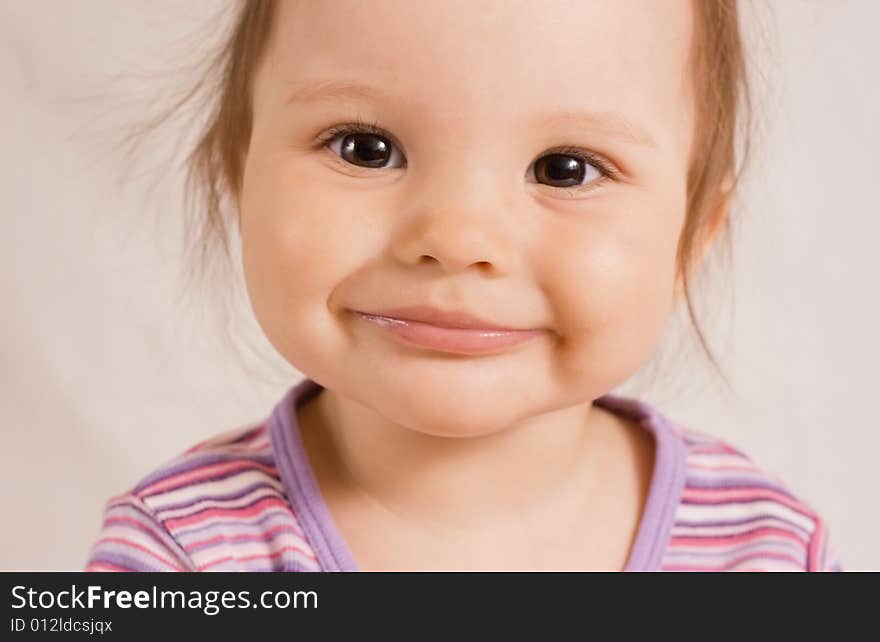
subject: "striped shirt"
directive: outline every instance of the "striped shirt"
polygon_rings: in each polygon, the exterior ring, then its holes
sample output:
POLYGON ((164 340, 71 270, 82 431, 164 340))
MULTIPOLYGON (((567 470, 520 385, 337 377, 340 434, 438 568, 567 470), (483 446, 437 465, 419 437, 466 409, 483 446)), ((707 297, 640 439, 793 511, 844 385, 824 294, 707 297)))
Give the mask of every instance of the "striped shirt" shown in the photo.
MULTIPOLYGON (((223 433, 194 446, 141 481, 128 492, 110 498, 104 507, 103 522, 85 566, 87 571, 354 571, 358 569, 323 500, 303 446, 295 409, 323 388, 311 379, 304 379, 287 392, 266 420, 223 433)), ((777 478, 725 441, 674 423, 644 401, 608 394, 593 403, 635 420, 655 437, 655 459, 648 496, 624 571, 842 571, 841 563, 829 545, 827 524, 777 478)))

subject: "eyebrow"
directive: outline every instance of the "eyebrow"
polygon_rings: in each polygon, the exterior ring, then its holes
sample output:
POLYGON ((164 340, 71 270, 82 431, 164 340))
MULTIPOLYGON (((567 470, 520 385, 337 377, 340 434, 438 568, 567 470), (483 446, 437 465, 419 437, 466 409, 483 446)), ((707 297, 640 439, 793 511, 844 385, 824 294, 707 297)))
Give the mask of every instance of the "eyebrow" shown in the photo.
MULTIPOLYGON (((535 127, 565 127, 582 128, 586 131, 599 132, 635 145, 657 147, 655 139, 643 128, 636 125, 633 120, 619 113, 568 109, 561 109, 533 122, 535 127)), ((316 82, 295 83, 287 99, 287 105, 322 102, 365 100, 377 102, 388 99, 387 92, 366 84, 354 82, 334 80, 324 80, 316 82)))

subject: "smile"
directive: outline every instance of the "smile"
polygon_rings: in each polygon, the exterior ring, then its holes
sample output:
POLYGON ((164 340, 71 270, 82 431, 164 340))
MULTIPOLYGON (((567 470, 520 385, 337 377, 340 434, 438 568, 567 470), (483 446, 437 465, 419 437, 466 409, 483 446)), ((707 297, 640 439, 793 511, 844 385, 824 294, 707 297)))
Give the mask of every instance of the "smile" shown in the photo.
POLYGON ((505 329, 445 327, 420 321, 375 315, 354 310, 356 316, 377 327, 405 345, 414 346, 444 352, 469 355, 491 354, 521 344, 541 335, 544 331, 540 329, 521 330, 505 329))

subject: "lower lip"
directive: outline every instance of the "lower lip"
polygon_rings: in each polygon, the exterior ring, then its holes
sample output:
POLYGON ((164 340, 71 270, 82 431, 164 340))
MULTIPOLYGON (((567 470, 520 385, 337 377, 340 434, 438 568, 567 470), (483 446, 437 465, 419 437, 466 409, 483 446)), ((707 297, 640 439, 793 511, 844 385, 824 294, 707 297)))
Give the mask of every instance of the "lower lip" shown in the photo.
POLYGON ((498 330, 455 328, 442 327, 416 321, 377 316, 355 311, 356 315, 388 332, 394 337, 410 345, 440 351, 461 354, 474 355, 494 353, 521 344, 534 338, 543 333, 541 329, 529 330, 498 330))

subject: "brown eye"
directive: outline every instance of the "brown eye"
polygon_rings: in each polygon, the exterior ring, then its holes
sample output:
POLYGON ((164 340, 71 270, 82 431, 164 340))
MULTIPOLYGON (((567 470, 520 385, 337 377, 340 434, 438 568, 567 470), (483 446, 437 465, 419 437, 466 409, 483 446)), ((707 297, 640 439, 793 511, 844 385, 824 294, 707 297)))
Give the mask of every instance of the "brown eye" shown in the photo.
POLYGON ((366 169, 393 169, 406 166, 405 159, 394 139, 376 124, 359 121, 334 127, 318 137, 318 145, 329 149, 337 156, 347 163, 356 167, 366 169))
POLYGON ((540 157, 535 163, 534 171, 536 180, 552 187, 567 188, 581 186, 590 169, 599 179, 604 175, 601 169, 597 169, 593 164, 585 159, 567 154, 555 153, 540 157))
POLYGON ((341 150, 339 155, 348 162, 359 166, 371 168, 383 168, 391 156, 391 144, 383 138, 370 134, 348 134, 342 138, 341 150))

